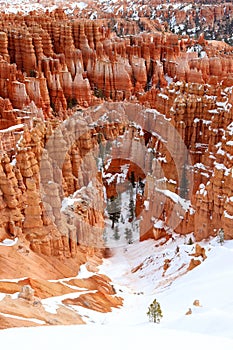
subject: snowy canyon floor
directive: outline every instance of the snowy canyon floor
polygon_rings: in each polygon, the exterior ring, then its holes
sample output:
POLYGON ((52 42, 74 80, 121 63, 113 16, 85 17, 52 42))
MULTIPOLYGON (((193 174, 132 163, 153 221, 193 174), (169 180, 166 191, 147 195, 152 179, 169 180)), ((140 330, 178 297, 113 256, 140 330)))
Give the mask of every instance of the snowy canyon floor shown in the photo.
MULTIPOLYGON (((233 343, 233 334, 232 330, 233 318, 233 299, 232 295, 233 281, 233 241, 226 241, 221 247, 215 238, 201 243, 200 245, 205 248, 206 260, 201 256, 195 258, 196 244, 187 244, 189 240, 185 237, 175 237, 161 246, 152 239, 115 249, 112 257, 104 260, 99 272, 110 277, 118 296, 124 299, 123 306, 119 308, 113 308, 111 312, 106 313, 94 311, 80 306, 69 306, 81 316, 86 325, 70 326, 57 326, 9 329, 0 331, 0 341, 3 348, 12 349, 16 347, 24 349, 34 348, 32 349, 50 348, 63 349, 69 342, 69 348, 74 349, 84 347, 88 349, 105 347, 110 346, 114 349, 125 348, 132 346, 137 349, 159 345, 168 348, 172 347, 176 349, 194 349, 198 346, 214 349, 232 349, 233 343), (149 323, 146 313, 149 305, 155 298, 159 301, 164 315, 160 324, 149 323), (202 263, 194 269, 188 272, 190 261, 194 258, 202 263), (195 299, 199 301, 200 306, 193 305, 195 299), (186 312, 191 309, 192 313, 186 316, 186 312)), ((47 311, 54 312, 61 306, 61 302, 67 295, 43 299, 42 303, 47 311)), ((85 278, 93 276, 83 264, 78 278, 85 278)), ((69 294, 70 299, 74 297, 69 294)))

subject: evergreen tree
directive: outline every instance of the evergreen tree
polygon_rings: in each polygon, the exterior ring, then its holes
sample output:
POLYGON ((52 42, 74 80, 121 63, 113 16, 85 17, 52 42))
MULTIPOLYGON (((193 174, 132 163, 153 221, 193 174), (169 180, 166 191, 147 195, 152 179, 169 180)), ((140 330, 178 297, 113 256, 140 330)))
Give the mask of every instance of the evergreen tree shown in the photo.
POLYGON ((115 223, 119 221, 120 216, 121 212, 121 205, 119 197, 111 197, 107 204, 107 209, 109 216, 110 220, 112 221, 112 225, 111 228, 114 229, 114 227, 115 223))
POLYGON ((140 177, 139 178, 139 188, 142 193, 143 196, 144 190, 145 185, 140 177))
POLYGON ((154 303, 151 303, 148 309, 147 316, 148 314, 149 320, 150 322, 159 323, 160 323, 160 319, 163 317, 162 312, 160 305, 160 304, 155 298, 153 302, 154 303))
POLYGON ((135 175, 133 170, 130 175, 130 181, 132 185, 133 188, 135 188, 135 175))
POLYGON ((105 154, 110 154, 111 149, 112 147, 111 148, 111 143, 108 139, 106 142, 105 149, 105 154))
POLYGON ((132 230, 128 228, 126 228, 125 231, 125 235, 126 241, 129 243, 127 244, 132 244, 133 242, 133 237, 132 230))
POLYGON ((130 222, 134 219, 135 215, 135 207, 133 198, 131 198, 129 204, 129 211, 130 215, 129 220, 130 222))
POLYGON ((185 199, 187 199, 188 195, 188 182, 186 170, 186 165, 184 164, 183 166, 181 179, 180 188, 180 196, 185 199))
POLYGON ((118 226, 116 226, 114 230, 114 235, 113 236, 115 240, 119 240, 120 239, 119 230, 118 226))
POLYGON ((190 237, 187 244, 189 245, 193 245, 193 241, 191 237, 190 237))
POLYGON ((103 168, 104 164, 105 152, 105 148, 103 144, 102 143, 101 141, 99 144, 99 158, 101 159, 100 170, 103 168))
POLYGON ((224 231, 221 227, 221 229, 219 229, 218 234, 218 243, 222 245, 223 245, 224 241, 224 231))

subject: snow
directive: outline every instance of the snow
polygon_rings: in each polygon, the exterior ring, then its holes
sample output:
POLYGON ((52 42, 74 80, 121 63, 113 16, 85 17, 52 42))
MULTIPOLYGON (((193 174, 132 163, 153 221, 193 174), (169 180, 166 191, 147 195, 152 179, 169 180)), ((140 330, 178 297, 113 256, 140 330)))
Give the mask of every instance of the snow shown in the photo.
POLYGON ((77 7, 81 10, 82 10, 87 7, 87 4, 83 2, 80 2, 76 3, 77 7))
POLYGON ((191 4, 188 5, 181 9, 184 11, 188 11, 191 10, 193 5, 191 4))
POLYGON ((228 171, 228 170, 224 164, 220 163, 214 162, 215 168, 218 170, 224 170, 226 174, 228 171))
POLYGON ((162 97, 162 98, 167 100, 170 98, 168 96, 162 93, 159 93, 158 96, 162 97))
POLYGON ((166 73, 165 78, 168 84, 168 86, 173 82, 173 78, 169 76, 168 76, 166 73))
MULTIPOLYGON (((20 11, 27 13, 31 11, 40 9, 44 9, 44 6, 36 2, 37 1, 25 0, 23 2, 23 7, 22 5, 22 1, 18 0, 7 0, 5 1, 4 2, 4 6, 5 4, 4 11, 7 13, 16 13, 20 11)), ((50 6, 50 10, 55 7, 50 6)), ((2 8, 2 1, 0 4, 2 8)))
POLYGON ((148 211, 149 210, 149 206, 150 202, 147 200, 145 200, 144 203, 145 210, 148 211))
POLYGON ((0 132, 3 133, 13 132, 20 129, 24 128, 24 124, 18 124, 14 125, 6 129, 1 129, 0 132))
POLYGON ((231 293, 233 285, 232 277, 233 273, 233 242, 226 242, 223 247, 217 245, 216 240, 204 243, 208 257, 200 266, 186 274, 188 261, 194 250, 194 245, 183 244, 181 238, 167 244, 167 246, 157 247, 153 241, 147 241, 135 244, 124 253, 118 250, 113 258, 106 260, 101 271, 103 273, 107 273, 123 292, 118 294, 124 296, 125 301, 123 310, 113 311, 106 323, 110 322, 119 325, 123 323, 128 324, 146 326, 147 320, 145 312, 150 302, 156 297, 160 301, 164 316, 159 327, 164 330, 173 329, 188 332, 194 332, 216 336, 233 338, 232 330, 233 313, 233 298, 231 293), (173 260, 173 265, 166 271, 167 279, 163 280, 161 271, 163 260, 168 258, 173 260), (196 299, 200 300, 201 307, 195 307, 192 302, 196 299), (193 312, 189 317, 184 314, 190 306, 193 312), (133 267, 138 266, 143 264, 135 273, 131 272, 133 267), (140 255, 140 251, 145 251, 144 260, 140 255), (179 246, 179 254, 175 253, 175 246, 179 246), (118 268, 114 269, 117 263, 118 268), (182 271, 182 264, 185 266, 182 271))
POLYGON ((229 141, 228 142, 227 140, 226 145, 231 146, 233 146, 233 141, 231 140, 229 141))
POLYGON ((131 188, 131 183, 128 181, 129 189, 121 193, 118 193, 118 197, 112 202, 108 202, 106 213, 104 237, 106 247, 123 247, 127 245, 127 239, 134 242, 139 240, 139 217, 132 217, 130 206, 130 202, 132 201, 134 207, 136 199, 136 188, 131 188), (118 221, 114 223, 114 228, 112 228, 112 221, 108 218, 108 214, 114 212, 118 211, 120 205, 120 216, 118 221), (116 240, 116 232, 118 232, 119 237, 116 240), (127 233, 132 236, 127 238, 127 233), (130 217, 132 220, 131 222, 130 217))
MULTIPOLYGON (((197 349, 197 342, 201 348, 214 349, 233 349, 233 335, 232 331, 233 317, 233 299, 232 295, 233 283, 233 242, 226 242, 222 247, 217 245, 214 239, 209 242, 201 243, 207 250, 208 257, 204 262, 200 257, 201 265, 187 273, 187 269, 191 256, 194 252, 194 245, 187 245, 184 238, 176 237, 175 241, 171 240, 161 246, 153 240, 126 245, 124 238, 120 239, 121 247, 113 249, 114 253, 112 258, 105 260, 99 271, 111 277, 118 294, 124 298, 124 304, 122 308, 114 310, 108 314, 103 314, 77 307, 80 314, 86 315, 87 326, 64 326, 1 330, 0 335, 1 345, 9 350, 15 349, 18 344, 23 344, 23 349, 65 349, 69 341, 69 349, 85 348, 90 349, 102 348, 108 345, 111 349, 128 348, 139 349, 163 344, 163 348, 197 349), (150 324, 147 319, 146 313, 149 303, 156 297, 160 301, 164 316, 160 325, 150 324), (165 272, 163 268, 165 259, 171 260, 171 265, 165 272), (194 307, 192 302, 196 299, 200 299, 201 307, 194 307), (184 316, 189 306, 193 312, 190 316, 184 316), (131 271, 141 265, 136 272, 131 271), (175 251, 179 246, 179 252, 175 251)), ((48 311, 55 313, 65 296, 49 298, 42 302, 48 311)), ((128 206, 130 194, 126 192, 122 196, 122 220, 127 223, 129 213, 128 206)), ((167 196, 187 209, 191 204, 170 191, 159 189, 167 196)), ((117 184, 125 181, 128 170, 127 166, 123 166, 119 175, 105 174, 111 183, 117 175, 117 184)), ((87 278, 92 276, 85 264, 80 267, 79 278, 87 278)), ((80 199, 69 197, 63 200, 62 206, 63 210, 80 199)), ((0 245, 11 247, 17 243, 17 239, 11 240, 6 238, 0 245)), ((12 7, 12 11, 17 11, 17 7, 20 1, 7 1, 12 7)), ((217 106, 228 110, 230 106, 227 102, 217 102, 217 106)), ((164 222, 159 220, 154 223, 154 228, 163 228, 164 222)), ((82 10, 88 5, 83 2, 75 3, 82 10)), ((203 164, 196 162, 195 167, 206 170, 203 164)), ((14 131, 18 128, 22 128, 22 123, 6 131, 14 131)), ((85 291, 69 294, 73 299, 85 291)), ((214 163, 217 169, 226 169, 222 164, 214 163)), ((207 193, 203 183, 200 187, 200 193, 207 193)), ((144 201, 145 210, 149 210, 149 201, 144 201)), ((169 86, 173 78, 165 76, 169 86)), ((226 210, 223 216, 233 219, 226 210)), ((212 113, 219 113, 219 109, 208 110, 212 113)), ((25 11, 33 9, 29 2, 25 11)), ((233 146, 233 141, 227 141, 226 145, 233 146)), ((135 8, 131 6, 134 10, 134 18, 138 16, 135 8)), ((169 98, 164 94, 158 94, 164 99, 169 98)), ((188 5, 183 10, 188 11, 192 5, 188 5)), ((179 7, 183 4, 174 4, 173 7, 179 7)), ((205 52, 201 51, 201 57, 206 56, 205 52)), ((228 128, 233 135, 233 126, 228 128)), ((117 11, 123 12, 122 5, 117 11)), ((124 227, 119 223, 120 231, 124 227)), ((35 322, 40 323, 38 320, 30 319, 35 322)), ((113 234, 109 226, 109 233, 113 234)), ((206 124, 211 121, 202 121, 206 124)), ((220 148, 217 153, 223 152, 220 148)), ((193 122, 198 122, 197 117, 193 122)), ((175 17, 172 24, 175 25, 175 17)), ((144 133, 140 128, 140 134, 144 133)), ((93 17, 98 15, 93 13, 93 17)))
POLYGON ((216 105, 219 107, 227 108, 226 107, 228 103, 228 101, 223 101, 225 102, 221 101, 222 102, 218 101, 217 100, 216 105))
POLYGON ((219 148, 217 152, 217 154, 224 155, 225 155, 225 151, 220 148, 219 148))
MULTIPOLYGON (((58 309, 62 304, 62 300, 63 300, 67 298, 77 298, 81 295, 87 293, 87 291, 86 289, 80 290, 83 288, 75 288, 71 287, 74 289, 78 289, 79 291, 80 292, 75 292, 59 296, 47 298, 42 300, 42 304, 46 311, 50 313, 56 314, 58 309)), ((92 291, 88 291, 88 293, 93 293, 97 292, 94 290, 90 290, 92 291)))
POLYGON ((78 278, 88 278, 92 276, 94 274, 90 272, 87 270, 86 264, 82 264, 80 267, 80 270, 78 274, 78 278))
POLYGON ((199 193, 204 196, 208 195, 207 194, 207 190, 205 189, 205 185, 204 184, 200 184, 199 187, 199 193))
POLYGON ((6 246, 10 247, 15 245, 16 243, 17 245, 18 240, 17 236, 16 238, 12 240, 10 239, 4 239, 1 243, 0 241, 0 246, 6 246))
POLYGON ((16 166, 17 162, 16 158, 13 158, 11 162, 9 163, 13 166, 16 166))
POLYGON ((38 324, 43 325, 45 324, 45 322, 34 318, 26 318, 14 315, 4 313, 0 312, 0 315, 6 317, 12 318, 25 321, 33 322, 38 324))
POLYGON ((62 202, 62 205, 61 210, 64 211, 69 207, 72 207, 75 203, 80 201, 82 199, 80 198, 75 198, 75 192, 74 194, 69 196, 70 197, 65 197, 62 202))
POLYGON ((164 227, 164 221, 160 220, 157 220, 154 224, 154 228, 158 228, 157 229, 159 228, 160 229, 164 227))
POLYGON ((19 344, 23 344, 23 350, 39 350, 43 349, 48 350, 52 348, 57 350, 69 348, 69 350, 84 349, 103 349, 109 346, 113 350, 132 348, 136 350, 146 348, 151 348, 151 341, 155 344, 163 344, 163 348, 174 348, 174 344, 179 344, 179 350, 187 349, 187 343, 189 350, 196 350, 197 342, 200 343, 203 348, 220 349, 220 348, 225 350, 232 349, 233 342, 227 339, 221 339, 216 337, 212 338, 208 336, 193 334, 186 332, 177 332, 173 330, 165 331, 151 324, 149 327, 141 326, 126 328, 122 326, 115 328, 103 326, 88 326, 83 325, 77 326, 62 326, 40 327, 30 328, 31 337, 28 337, 28 329, 10 329, 6 331, 2 331, 2 342, 9 350, 19 346, 19 344))
POLYGON ((207 57, 207 53, 205 51, 201 51, 200 54, 200 58, 204 58, 207 57))
POLYGON ((167 198, 168 197, 174 202, 181 205, 185 210, 188 210, 190 208, 191 204, 189 200, 186 200, 182 198, 177 194, 169 190, 165 190, 157 188, 156 191, 157 191, 164 194, 167 198))
POLYGON ((197 163, 193 165, 195 166, 194 167, 199 169, 206 170, 206 167, 201 163, 197 163))
POLYGON ((227 128, 229 131, 229 135, 231 135, 232 137, 233 133, 233 122, 231 122, 227 127, 227 128))
POLYGON ((209 113, 213 114, 217 114, 220 112, 216 109, 211 109, 213 110, 208 110, 209 113))
MULTIPOLYGON (((153 239, 120 248, 114 249, 114 254, 110 259, 105 259, 99 273, 104 273, 111 278, 119 296, 124 297, 124 304, 122 308, 114 310, 110 313, 104 314, 79 307, 73 307, 86 317, 87 325, 9 329, 0 331, 0 340, 3 347, 12 350, 19 344, 23 344, 24 350, 35 349, 46 349, 55 348, 59 350, 67 347, 67 338, 69 341, 69 349, 85 348, 90 349, 101 349, 106 346, 111 346, 111 349, 123 349, 132 348, 133 343, 133 349, 150 348, 152 343, 162 345, 166 349, 197 349, 197 346, 214 350, 220 348, 226 350, 233 348, 233 335, 232 331, 233 317, 233 299, 232 295, 233 281, 233 242, 229 241, 220 246, 215 238, 201 244, 206 250, 207 258, 194 270, 187 272, 187 267, 195 247, 186 243, 187 238, 176 236, 175 240, 171 240, 160 247, 153 239), (160 303, 164 316, 159 324, 149 323, 146 314, 148 306, 155 297, 160 303), (164 274, 163 266, 165 259, 169 259, 173 262, 164 274), (194 306, 193 301, 199 299, 201 307, 194 306), (190 307, 193 314, 186 316, 186 312, 190 307), (140 267, 133 273, 132 268, 140 267)), ((59 298, 53 298, 59 306, 59 298)), ((49 298, 45 300, 48 305, 52 298, 49 298)), ((77 297, 74 292, 70 297, 77 297)))
POLYGON ((233 220, 233 215, 230 215, 225 209, 224 213, 224 217, 228 218, 229 219, 233 220))
MULTIPOLYGON (((0 339, 2 347, 12 350, 19 344, 23 344, 23 350, 36 349, 46 349, 55 348, 59 350, 67 347, 67 338, 69 342, 69 349, 83 348, 88 349, 101 349, 106 346, 111 346, 111 349, 123 349, 132 348, 133 343, 133 349, 150 348, 152 343, 162 345, 166 349, 197 349, 197 346, 208 349, 216 350, 220 348, 226 350, 233 348, 233 335, 232 331, 233 317, 233 298, 232 294, 233 282, 233 241, 224 242, 223 246, 219 245, 216 238, 200 243, 205 248, 207 256, 206 260, 199 258, 202 264, 187 273, 187 267, 195 250, 195 244, 187 244, 188 237, 180 237, 177 235, 161 246, 155 240, 149 240, 118 248, 113 249, 113 257, 105 259, 99 273, 105 274, 111 278, 118 295, 124 298, 124 303, 123 307, 106 314, 100 313, 77 306, 71 306, 82 315, 87 324, 78 326, 57 326, 10 329, 0 331, 0 339), (146 314, 149 305, 155 298, 159 301, 164 315, 160 324, 149 323, 146 314), (167 270, 163 269, 165 259, 169 259, 171 263, 167 270), (200 308, 193 305, 194 300, 200 300, 200 308), (191 315, 184 315, 189 308, 193 309, 191 315)), ((43 303, 51 311, 54 306, 54 313, 62 301, 62 297, 48 298, 43 303)), ((80 276, 85 277, 91 275, 82 264, 80 276)), ((75 298, 83 292, 69 294, 71 298, 75 298)))

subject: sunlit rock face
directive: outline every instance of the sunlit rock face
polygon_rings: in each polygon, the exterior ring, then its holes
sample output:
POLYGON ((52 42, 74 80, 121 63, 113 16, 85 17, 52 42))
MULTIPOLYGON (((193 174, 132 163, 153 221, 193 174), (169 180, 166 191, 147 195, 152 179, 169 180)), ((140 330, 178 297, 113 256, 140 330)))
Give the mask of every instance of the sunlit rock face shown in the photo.
MULTIPOLYGON (((79 324, 85 322, 74 308, 79 306, 100 312, 110 312, 113 307, 120 307, 123 301, 116 293, 110 279, 97 272, 103 258, 111 256, 113 247, 124 247, 123 251, 126 255, 128 246, 136 241, 151 238, 162 244, 176 235, 193 234, 197 241, 217 235, 222 228, 226 239, 232 239, 233 201, 233 118, 232 112, 233 58, 231 25, 233 18, 232 4, 213 1, 188 1, 184 3, 144 0, 135 2, 119 1, 64 2, 59 0, 26 1, 6 1, 0 5, 0 110, 0 278, 5 278, 0 283, 1 292, 9 294, 19 293, 18 298, 8 296, 0 302, 1 322, 0 329, 15 326, 36 326, 36 318, 43 324, 79 324), (60 297, 61 304, 54 314, 44 307, 42 300, 53 296, 60 297), (5 282, 6 278, 19 280, 5 282), (17 315, 20 319, 8 317, 17 315)), ((198 246, 192 256, 206 258, 205 252, 198 246)), ((196 267, 201 261, 192 258, 188 269, 196 267)), ((164 259, 164 273, 169 267, 170 259, 164 259)))
MULTIPOLYGON (((66 11, 59 9, 45 13, 33 12, 29 15, 1 13, 0 24, 0 120, 1 174, 0 181, 1 215, 0 228, 1 240, 11 237, 22 237, 33 251, 49 256, 74 258, 80 253, 80 245, 94 255, 97 247, 102 255, 105 247, 114 243, 124 244, 135 239, 169 237, 172 231, 182 234, 193 232, 198 240, 214 235, 220 227, 224 228, 226 238, 231 238, 232 206, 232 84, 233 78, 232 47, 223 42, 209 41, 203 36, 180 36, 170 31, 167 19, 172 8, 162 6, 156 8, 161 17, 160 23, 150 18, 151 14, 144 13, 143 18, 128 21, 122 14, 128 11, 125 5, 119 16, 112 19, 106 14, 92 19, 88 3, 82 10, 66 11), (80 13, 82 18, 77 18, 75 13, 80 13)), ((225 16, 220 5, 205 12, 209 25, 225 16), (215 20, 211 22, 213 10, 215 20)), ((173 13, 178 24, 192 11, 189 6, 184 13, 180 10, 173 13)), ((230 4, 225 8, 230 14, 230 4)), ((99 13, 105 13, 100 6, 99 13)), ((194 21, 190 18, 190 27, 194 21)))
MULTIPOLYGON (((191 83, 210 84, 214 85, 224 80, 224 84, 229 85, 227 79, 232 78, 231 48, 222 42, 207 42, 202 35, 197 39, 185 37, 181 38, 163 28, 144 28, 145 32, 141 32, 140 22, 131 21, 136 30, 128 31, 126 37, 118 32, 121 23, 125 29, 127 21, 120 18, 118 24, 113 25, 108 18, 102 18, 94 21, 89 19, 78 19, 65 14, 62 10, 40 15, 33 12, 30 16, 16 15, 2 15, 0 25, 1 33, 0 37, 1 45, 1 97, 9 100, 13 108, 23 110, 20 117, 26 117, 28 113, 36 113, 41 117, 49 118, 53 112, 57 117, 64 118, 69 114, 67 110, 77 105, 86 107, 99 102, 104 98, 108 100, 120 101, 132 98, 141 99, 148 90, 159 89, 167 86, 171 78, 175 81, 183 81, 191 83), (4 79, 9 79, 6 84, 4 79)), ((9 102, 4 102, 3 111, 7 112, 11 110, 9 102)), ((13 124, 17 118, 12 115, 11 122, 13 124)), ((150 97, 145 96, 146 100, 150 104, 150 97)))

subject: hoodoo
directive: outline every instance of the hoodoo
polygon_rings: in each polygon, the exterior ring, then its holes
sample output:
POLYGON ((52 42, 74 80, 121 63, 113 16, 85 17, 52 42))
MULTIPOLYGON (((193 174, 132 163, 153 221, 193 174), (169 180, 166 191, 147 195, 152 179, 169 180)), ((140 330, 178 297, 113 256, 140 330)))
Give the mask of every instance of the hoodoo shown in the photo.
MULTIPOLYGON (((174 240, 173 236, 190 237, 196 241, 203 241, 224 232, 224 240, 233 239, 233 53, 232 42, 233 4, 229 2, 200 1, 181 4, 174 1, 135 1, 131 7, 128 1, 106 1, 70 2, 54 1, 50 4, 42 0, 23 5, 0 4, 0 279, 0 293, 10 294, 19 293, 16 299, 9 295, 0 301, 0 316, 3 320, 3 328, 25 325, 35 325, 31 319, 38 318, 44 324, 84 323, 84 319, 75 311, 75 307, 80 306, 104 313, 122 305, 123 300, 116 292, 110 279, 98 271, 103 259, 112 256, 115 247, 127 247, 135 242, 151 239, 158 246, 174 240), (43 299, 53 296, 60 297, 61 306, 55 319, 43 304, 43 299), (21 321, 11 320, 5 313, 21 317, 21 321), (35 302, 42 313, 34 312, 35 302), (30 298, 24 298, 25 290, 30 294, 30 298), (5 282, 5 278, 18 280, 5 282)), ((189 271, 201 264, 201 260, 193 259, 189 271)), ((171 261, 167 258, 163 273, 169 269, 171 261)), ((203 251, 194 258, 206 259, 203 251)))

